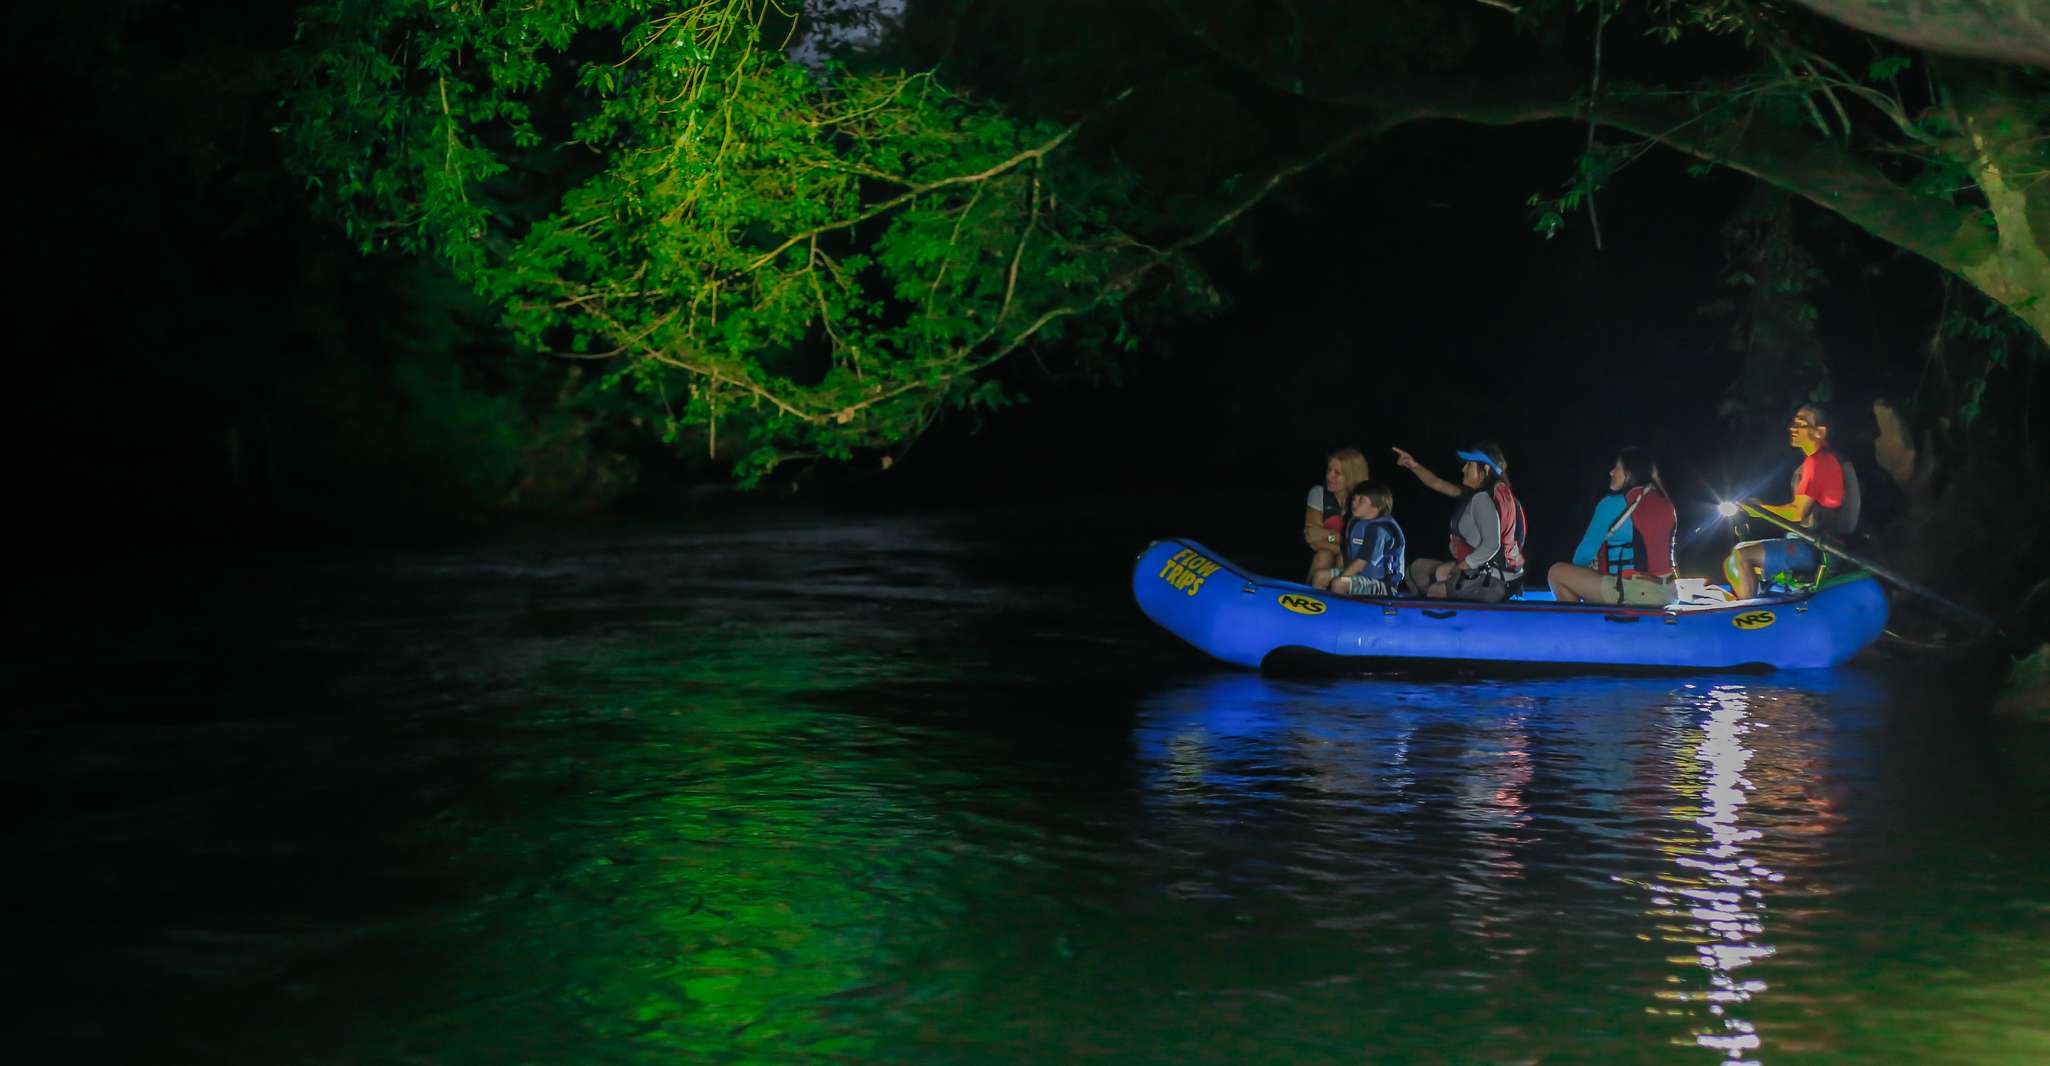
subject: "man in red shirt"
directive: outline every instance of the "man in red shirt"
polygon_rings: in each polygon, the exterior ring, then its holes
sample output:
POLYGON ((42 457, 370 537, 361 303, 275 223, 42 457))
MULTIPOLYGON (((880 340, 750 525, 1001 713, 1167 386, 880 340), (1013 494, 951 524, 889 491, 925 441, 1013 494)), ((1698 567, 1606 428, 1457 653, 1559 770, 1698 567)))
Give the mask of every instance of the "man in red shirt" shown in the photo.
MULTIPOLYGON (((1786 505, 1752 504, 1803 528, 1825 533, 1848 533, 1836 528, 1836 518, 1845 502, 1845 482, 1841 461, 1828 445, 1829 422, 1825 411, 1812 403, 1799 408, 1789 426, 1789 443, 1805 455, 1793 478, 1793 499, 1786 505)), ((1810 541, 1789 537, 1739 543, 1724 564, 1735 598, 1747 599, 1756 595, 1760 576, 1814 570, 1822 563, 1818 549, 1810 541)))

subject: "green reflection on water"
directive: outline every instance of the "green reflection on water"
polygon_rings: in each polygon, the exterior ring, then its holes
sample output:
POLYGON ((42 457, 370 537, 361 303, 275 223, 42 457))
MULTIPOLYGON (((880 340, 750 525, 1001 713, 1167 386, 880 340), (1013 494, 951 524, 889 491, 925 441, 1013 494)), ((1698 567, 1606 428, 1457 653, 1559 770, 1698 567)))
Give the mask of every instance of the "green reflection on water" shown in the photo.
POLYGON ((524 712, 507 723, 487 778, 421 832, 449 854, 438 875, 470 888, 476 898, 417 922, 420 998, 405 1022, 363 1035, 351 1055, 394 1060, 505 1062, 535 1056, 556 1062, 567 1048, 590 1061, 676 1061, 774 1061, 873 1054, 875 1037, 833 1024, 834 998, 870 995, 869 969, 889 960, 905 928, 942 920, 928 891, 923 914, 906 914, 895 904, 918 882, 945 879, 946 853, 922 847, 933 813, 922 796, 972 781, 973 774, 915 758, 908 737, 834 709, 821 697, 889 675, 888 667, 802 634, 753 625, 742 632, 689 636, 675 642, 600 646, 587 660, 543 670, 524 712))

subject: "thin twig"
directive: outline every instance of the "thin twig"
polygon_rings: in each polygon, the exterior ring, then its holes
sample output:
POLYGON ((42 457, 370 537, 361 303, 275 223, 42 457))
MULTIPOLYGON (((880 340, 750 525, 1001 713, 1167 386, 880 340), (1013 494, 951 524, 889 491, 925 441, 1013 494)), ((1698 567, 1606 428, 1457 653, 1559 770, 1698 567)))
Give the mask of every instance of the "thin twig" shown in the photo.
POLYGON ((851 367, 857 377, 861 377, 857 351, 841 337, 834 328, 832 311, 817 275, 816 265, 821 254, 818 250, 815 237, 810 248, 810 258, 804 273, 810 281, 818 302, 821 314, 821 323, 834 350, 848 352, 851 367))
POLYGON ((1030 204, 1027 223, 1021 230, 1009 265, 1004 296, 994 323, 1000 325, 1007 316, 1012 305, 1021 262, 1029 237, 1037 226, 1040 208, 1040 189, 1039 164, 1035 162, 1035 170, 1031 177, 1029 197, 1030 204))
MULTIPOLYGON (((1587 123, 1584 156, 1592 163, 1597 125, 1594 115, 1600 91, 1603 33, 1607 19, 1606 6, 1598 0, 1593 50, 1593 66, 1587 110, 1587 123)), ((1586 204, 1596 251, 1603 251, 1603 244, 1595 200, 1595 189, 1591 180, 1586 193, 1586 204)))
MULTIPOLYGON (((819 235, 851 227, 885 213, 928 193, 952 186, 982 182, 1012 170, 1026 163, 1042 159, 1070 139, 1082 127, 1079 122, 1067 127, 1045 142, 1017 153, 1008 159, 977 172, 950 176, 915 186, 896 196, 882 201, 851 217, 825 224, 792 236, 748 264, 742 272, 751 272, 765 265, 793 246, 819 235)), ((1128 88, 1108 102, 1113 105, 1131 95, 1128 88)))
POLYGON ((955 221, 950 234, 947 247, 928 293, 925 303, 929 309, 947 272, 963 226, 974 210, 987 187, 987 183, 978 183, 969 202, 955 221))

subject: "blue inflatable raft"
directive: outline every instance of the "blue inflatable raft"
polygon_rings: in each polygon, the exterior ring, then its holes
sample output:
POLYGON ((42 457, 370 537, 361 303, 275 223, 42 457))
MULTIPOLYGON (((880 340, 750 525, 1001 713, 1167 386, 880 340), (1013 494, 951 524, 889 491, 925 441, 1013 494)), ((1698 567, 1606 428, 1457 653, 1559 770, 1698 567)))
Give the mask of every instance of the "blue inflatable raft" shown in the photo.
POLYGON ((1824 668, 1842 663, 1877 639, 1888 618, 1888 600, 1876 580, 1862 573, 1831 578, 1813 593, 1774 595, 1730 603, 1677 604, 1661 608, 1522 602, 1483 604, 1441 600, 1346 597, 1248 573, 1196 542, 1175 539, 1156 542, 1141 555, 1133 572, 1133 593, 1146 616, 1197 648, 1228 663, 1257 669, 1277 652, 1312 652, 1358 659, 1483 662, 1687 670, 1824 668))

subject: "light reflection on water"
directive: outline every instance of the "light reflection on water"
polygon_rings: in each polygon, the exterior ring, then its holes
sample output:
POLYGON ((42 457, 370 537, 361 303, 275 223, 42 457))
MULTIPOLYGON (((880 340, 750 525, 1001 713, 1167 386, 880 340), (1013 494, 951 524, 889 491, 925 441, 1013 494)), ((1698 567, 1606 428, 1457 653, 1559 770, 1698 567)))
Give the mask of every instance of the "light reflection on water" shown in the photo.
POLYGON ((1706 838, 1693 848, 1677 843, 1672 848, 1674 869, 1660 872, 1655 882, 1650 915, 1665 922, 1679 923, 1665 939, 1694 946, 1695 954, 1674 961, 1706 972, 1707 989, 1664 991, 1660 997, 1681 1003, 1703 1003, 1717 1024, 1696 1029, 1695 1040, 1700 1046, 1721 1052, 1732 1063, 1753 1063, 1763 1043, 1755 1025, 1740 1015, 1739 1008, 1767 990, 1767 984, 1739 972, 1756 961, 1773 956, 1774 948, 1764 941, 1764 913, 1769 904, 1764 887, 1783 880, 1782 875, 1760 864, 1743 847, 1764 834, 1740 826, 1740 813, 1754 785, 1742 775, 1753 754, 1746 746, 1748 700, 1742 685, 1717 685, 1710 688, 1699 743, 1674 777, 1675 814, 1706 830, 1706 838))
MULTIPOLYGON (((1444 992, 1487 1004, 1452 1009, 1463 1044, 1479 1059, 1538 1057, 1601 1060, 1668 1057, 1661 1047, 1694 1047, 1729 1064, 1774 1061, 1772 1039, 1788 1052, 1857 1055, 1824 1010, 1887 1011, 1900 1007, 1861 992, 1857 946, 1836 940, 1858 917, 1832 900, 1863 891, 1859 837, 1885 828, 1848 825, 1835 797, 1872 791, 1860 721, 1887 697, 1866 674, 1845 672, 1767 679, 1626 680, 1610 679, 1422 684, 1383 680, 1301 682, 1231 675, 1164 692, 1146 703, 1135 736, 1158 831, 1177 841, 1234 837, 1244 821, 1267 821, 1292 852, 1328 858, 1310 927, 1366 935, 1362 948, 1384 971, 1355 973, 1356 983, 1375 984, 1404 956, 1420 956, 1412 973, 1444 992), (1794 990, 1786 1009, 1774 1009, 1774 986, 1794 990), (1291 825, 1282 812, 1313 811, 1291 825)), ((1222 861, 1187 890, 1194 896, 1229 896, 1241 874, 1222 861)), ((2009 1018, 2005 1049, 2045 1047, 2045 1027, 2009 1018)), ((1442 1018, 1449 1005, 1413 998, 1413 1005, 1442 1018)), ((1972 1061, 1969 1056, 1939 1053, 1915 1060, 1972 1061)))
POLYGON ((11 853, 88 916, 36 925, 47 1030, 69 1047, 122 1046, 104 1061, 1002 1063, 2043 1061, 2049 1058, 2050 882, 2035 786, 1999 786, 2000 754, 1987 737, 1931 713, 1911 688, 1860 670, 1763 678, 1287 679, 1218 670, 1146 627, 1105 582, 1052 585, 1003 576, 990 545, 917 525, 880 522, 830 531, 628 538, 429 560, 374 579, 310 583, 300 629, 246 636, 236 653, 304 646, 348 649, 247 695, 216 692, 218 724, 178 729, 141 715, 46 738, 10 773, 69 799, 11 853))

